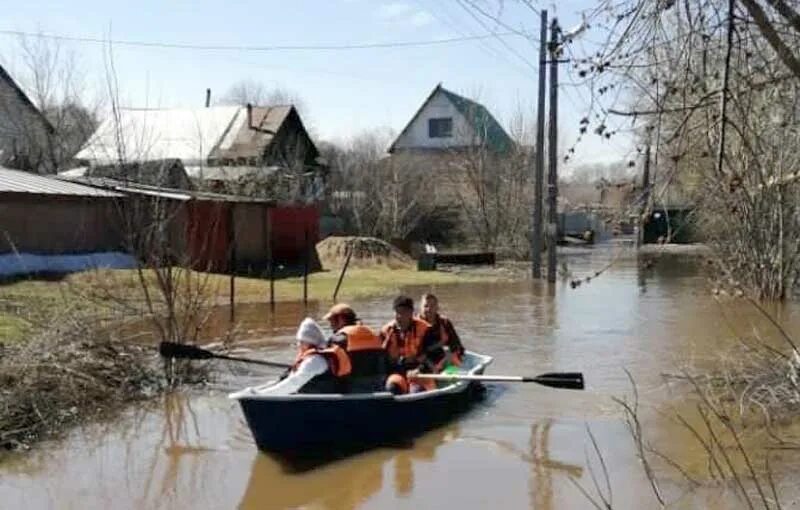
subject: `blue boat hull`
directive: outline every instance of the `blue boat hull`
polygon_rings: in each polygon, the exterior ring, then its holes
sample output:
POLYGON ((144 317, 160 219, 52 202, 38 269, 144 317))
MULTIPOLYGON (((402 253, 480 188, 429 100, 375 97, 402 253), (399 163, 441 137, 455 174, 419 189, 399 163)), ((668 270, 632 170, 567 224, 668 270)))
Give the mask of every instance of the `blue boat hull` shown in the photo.
MULTIPOLYGON (((237 396, 250 430, 260 450, 289 457, 308 457, 343 450, 363 449, 372 446, 396 443, 411 438, 451 420, 468 409, 480 393, 480 386, 473 382, 457 382, 434 391, 399 396, 383 393, 340 395, 297 394, 280 396, 237 396)), ((468 373, 480 374, 491 358, 483 357, 487 361, 475 365, 468 373)))

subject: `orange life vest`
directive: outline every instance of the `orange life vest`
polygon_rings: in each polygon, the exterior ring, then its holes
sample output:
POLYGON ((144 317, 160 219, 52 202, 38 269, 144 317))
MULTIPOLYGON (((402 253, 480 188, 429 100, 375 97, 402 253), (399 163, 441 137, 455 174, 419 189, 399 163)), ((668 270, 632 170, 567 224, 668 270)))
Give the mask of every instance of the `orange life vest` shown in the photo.
POLYGON ((381 331, 381 336, 383 340, 383 345, 392 361, 401 357, 412 358, 419 358, 425 354, 422 352, 422 342, 424 337, 430 326, 428 323, 421 319, 414 317, 410 329, 406 331, 401 331, 396 321, 392 321, 384 326, 381 331))
POLYGON ((382 349, 383 347, 379 337, 373 333, 369 327, 361 325, 350 325, 342 328, 336 333, 346 335, 347 341, 347 352, 353 352, 367 350, 375 350, 382 349))
POLYGON ((345 377, 350 375, 352 369, 350 359, 345 350, 335 345, 331 347, 323 349, 313 348, 304 350, 298 354, 291 369, 292 372, 296 371, 300 364, 307 358, 313 355, 322 355, 328 364, 330 372, 334 377, 345 377))

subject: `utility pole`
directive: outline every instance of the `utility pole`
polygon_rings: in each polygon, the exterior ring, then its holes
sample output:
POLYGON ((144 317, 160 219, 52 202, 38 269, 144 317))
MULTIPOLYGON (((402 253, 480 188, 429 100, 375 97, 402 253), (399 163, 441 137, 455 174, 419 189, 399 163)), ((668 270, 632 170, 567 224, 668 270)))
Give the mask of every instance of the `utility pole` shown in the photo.
POLYGON ((532 278, 541 279, 542 226, 543 212, 544 149, 545 109, 546 66, 547 48, 547 10, 541 10, 540 46, 539 59, 538 94, 537 124, 534 184, 534 210, 531 254, 532 262, 532 278))
POLYGON ((549 43, 550 57, 549 139, 548 150, 549 161, 548 184, 548 205, 547 248, 548 256, 547 279, 549 283, 555 283, 556 279, 557 261, 556 250, 557 240, 557 198, 558 194, 557 179, 557 168, 558 156, 557 147, 558 83, 558 52, 559 46, 558 42, 559 30, 557 19, 553 18, 551 29, 551 38, 549 43))
POLYGON ((643 191, 642 196, 642 203, 638 220, 638 225, 637 246, 643 245, 644 237, 645 215, 648 210, 650 195, 650 170, 651 148, 650 140, 648 136, 644 166, 642 184, 643 191))

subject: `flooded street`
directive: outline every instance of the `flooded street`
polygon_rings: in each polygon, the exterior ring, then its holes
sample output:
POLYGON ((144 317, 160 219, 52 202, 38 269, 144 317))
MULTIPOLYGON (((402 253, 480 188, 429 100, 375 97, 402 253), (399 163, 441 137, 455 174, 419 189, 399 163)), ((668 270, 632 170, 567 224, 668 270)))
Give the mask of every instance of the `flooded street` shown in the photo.
MULTIPOLYGON (((620 411, 612 398, 631 394, 628 369, 638 385, 643 424, 648 438, 681 461, 690 463, 699 453, 663 412, 682 403, 680 387, 669 389, 662 374, 678 372, 689 360, 700 367, 737 342, 731 328, 746 336, 754 330, 780 347, 775 330, 745 301, 715 300, 697 262, 690 257, 665 258, 645 269, 631 249, 613 246, 574 251, 566 259, 575 277, 593 275, 615 259, 615 264, 600 276, 574 289, 563 279, 552 289, 521 274, 517 281, 404 289, 416 298, 429 289, 438 295, 445 314, 452 318, 467 348, 495 357, 487 374, 532 375, 550 371, 583 371, 587 391, 557 390, 534 384, 489 385, 486 398, 464 416, 415 440, 409 447, 377 449, 298 472, 257 451, 238 405, 225 397, 227 392, 261 381, 277 372, 215 360, 221 379, 207 390, 163 397, 148 406, 129 410, 116 421, 77 429, 64 440, 43 445, 0 466, 0 508, 33 510, 47 508, 247 509, 296 508, 343 510, 361 508, 529 508, 542 509, 591 508, 570 477, 594 493, 590 465, 604 486, 587 428, 596 438, 609 472, 614 508, 657 508, 620 411)), ((264 358, 290 361, 294 352, 292 336, 305 311, 301 305, 278 304, 273 317, 266 305, 237 306, 240 337, 264 358)), ((675 471, 663 472, 664 489, 678 508, 738 508, 732 491, 700 491, 689 496, 679 493, 675 471)), ((353 303, 365 323, 376 328, 391 318, 391 296, 353 303)), ((775 460, 775 479, 788 504, 798 493, 792 474, 797 467, 789 455, 775 460)), ((799 331, 800 307, 789 305, 774 311, 789 332, 799 331)), ((217 337, 227 326, 227 309, 211 322, 217 337)), ((319 319, 328 303, 311 305, 309 313, 319 319)))

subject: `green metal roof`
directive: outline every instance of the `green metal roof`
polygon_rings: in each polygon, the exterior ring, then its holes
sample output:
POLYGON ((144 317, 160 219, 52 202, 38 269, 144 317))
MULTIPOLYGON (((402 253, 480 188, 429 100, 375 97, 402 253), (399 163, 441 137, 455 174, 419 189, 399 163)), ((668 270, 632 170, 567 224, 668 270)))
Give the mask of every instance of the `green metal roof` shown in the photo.
POLYGON ((446 96, 479 134, 484 135, 487 146, 498 152, 505 152, 511 149, 515 145, 513 141, 498 122, 484 106, 474 101, 459 95, 440 86, 440 91, 446 96))

